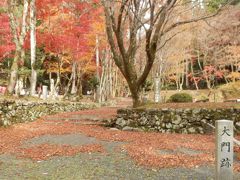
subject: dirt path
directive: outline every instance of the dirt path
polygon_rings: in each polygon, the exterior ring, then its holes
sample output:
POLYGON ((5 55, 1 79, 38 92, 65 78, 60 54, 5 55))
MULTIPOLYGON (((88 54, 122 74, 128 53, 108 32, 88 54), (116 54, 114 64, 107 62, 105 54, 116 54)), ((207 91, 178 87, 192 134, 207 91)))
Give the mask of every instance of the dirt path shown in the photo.
MULTIPOLYGON (((69 113, 63 113, 55 115, 43 117, 35 122, 23 124, 19 124, 7 129, 0 129, 0 180, 43 179, 47 179, 51 180, 60 179, 73 180, 86 179, 133 179, 131 180, 146 179, 214 179, 213 157, 214 149, 214 138, 210 135, 186 135, 168 134, 137 132, 125 132, 113 129, 103 127, 100 120, 113 117, 116 113, 117 107, 113 108, 105 107, 106 108, 69 113)), ((240 179, 240 174, 235 171, 235 179, 240 179)), ((122 108, 125 103, 119 104, 122 108)), ((236 171, 239 166, 236 164, 236 171)))

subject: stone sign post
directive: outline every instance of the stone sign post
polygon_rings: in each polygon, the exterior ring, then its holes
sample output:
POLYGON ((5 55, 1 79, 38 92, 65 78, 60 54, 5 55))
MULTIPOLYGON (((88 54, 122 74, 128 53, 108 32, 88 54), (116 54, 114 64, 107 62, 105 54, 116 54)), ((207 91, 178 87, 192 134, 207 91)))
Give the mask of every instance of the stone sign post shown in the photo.
POLYGON ((48 91, 48 86, 43 85, 42 88, 42 97, 45 101, 47 99, 48 91))
POLYGON ((160 102, 160 79, 158 76, 154 78, 154 102, 156 103, 160 102))
POLYGON ((233 178, 233 130, 233 121, 227 120, 219 120, 215 122, 216 132, 215 130, 216 136, 216 173, 215 171, 216 180, 232 180, 233 178))

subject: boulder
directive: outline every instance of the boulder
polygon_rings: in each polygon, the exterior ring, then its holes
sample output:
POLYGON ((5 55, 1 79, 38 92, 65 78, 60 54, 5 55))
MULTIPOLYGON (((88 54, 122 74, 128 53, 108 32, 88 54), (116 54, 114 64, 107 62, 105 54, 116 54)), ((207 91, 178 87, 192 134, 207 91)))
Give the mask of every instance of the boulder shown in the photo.
POLYGON ((121 127, 125 127, 124 126, 128 125, 128 122, 122 118, 118 118, 116 122, 116 126, 117 125, 121 127))
POLYGON ((181 123, 182 119, 179 115, 174 116, 174 119, 172 121, 172 123, 177 125, 181 123))

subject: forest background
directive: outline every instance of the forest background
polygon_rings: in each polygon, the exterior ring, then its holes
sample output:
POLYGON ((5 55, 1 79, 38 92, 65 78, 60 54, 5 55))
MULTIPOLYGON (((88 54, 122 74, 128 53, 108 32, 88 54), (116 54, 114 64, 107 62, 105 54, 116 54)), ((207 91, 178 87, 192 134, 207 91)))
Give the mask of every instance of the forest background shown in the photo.
MULTIPOLYGON (((80 96, 90 93, 99 94, 99 100, 104 101, 115 96, 125 96, 136 93, 131 90, 131 83, 118 65, 116 67, 113 49, 109 43, 109 35, 106 24, 107 20, 106 1, 52 0, 1 0, 0 5, 0 85, 7 88, 9 94, 21 94, 21 90, 15 87, 20 81, 24 89, 28 90, 30 95, 35 95, 38 87, 42 85, 50 86, 52 78, 54 82, 54 88, 65 97, 70 94, 80 96)), ((240 78, 240 37, 239 33, 240 23, 240 16, 239 1, 232 1, 212 0, 210 1, 179 1, 173 9, 167 23, 171 25, 190 20, 192 23, 183 23, 161 36, 161 41, 157 41, 156 55, 149 72, 137 89, 140 94, 153 89, 153 81, 156 76, 160 77, 161 83, 161 89, 172 90, 197 89, 212 89, 231 82, 237 82, 240 78)), ((126 64, 130 67, 135 66, 137 76, 144 74, 145 68, 148 64, 146 46, 147 36, 140 27, 135 34, 136 47, 132 49, 135 53, 132 59, 132 64, 126 64)), ((122 40, 123 44, 131 46, 131 25, 124 26, 122 40)), ((121 3, 115 3, 116 9, 121 10, 121 3)), ((119 46, 115 49, 121 53, 119 46)), ((138 93, 136 98, 141 97, 138 93)), ((113 40, 117 42, 117 37, 113 40)))

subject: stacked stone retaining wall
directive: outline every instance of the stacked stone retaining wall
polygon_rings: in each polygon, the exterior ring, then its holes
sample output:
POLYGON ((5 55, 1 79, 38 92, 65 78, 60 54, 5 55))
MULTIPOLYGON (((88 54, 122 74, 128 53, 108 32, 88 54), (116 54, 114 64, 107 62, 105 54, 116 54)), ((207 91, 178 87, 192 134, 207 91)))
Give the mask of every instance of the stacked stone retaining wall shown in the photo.
POLYGON ((166 108, 164 109, 122 109, 118 110, 117 117, 109 122, 109 125, 115 127, 119 129, 127 130, 156 131, 163 132, 186 133, 200 133, 202 134, 212 132, 212 128, 208 125, 214 125, 216 120, 225 119, 233 120, 236 128, 237 126, 238 130, 240 126, 238 124, 240 121, 240 109, 236 108, 222 109, 203 109, 205 108, 199 109, 171 109, 166 108))
POLYGON ((45 101, 39 102, 31 102, 23 101, 25 102, 20 101, 14 102, 16 101, 5 101, 7 100, 0 102, 0 126, 7 126, 12 124, 26 122, 33 121, 38 118, 44 115, 48 115, 57 113, 62 112, 68 112, 77 111, 85 109, 91 109, 96 107, 96 104, 91 103, 71 102, 43 102, 45 101))

